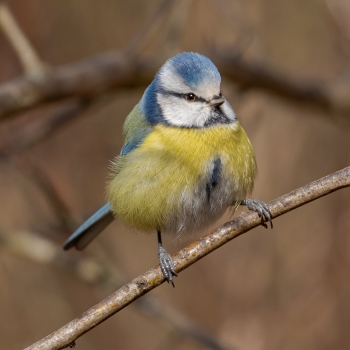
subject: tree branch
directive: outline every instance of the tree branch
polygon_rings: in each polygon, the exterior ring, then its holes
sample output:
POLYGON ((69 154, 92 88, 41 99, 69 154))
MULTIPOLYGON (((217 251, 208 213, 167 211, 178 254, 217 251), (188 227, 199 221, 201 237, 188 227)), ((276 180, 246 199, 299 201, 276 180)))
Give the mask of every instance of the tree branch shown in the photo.
MULTIPOLYGON (((44 102, 63 99, 76 96, 90 97, 115 88, 139 86, 144 86, 150 83, 157 69, 161 66, 161 62, 145 60, 136 60, 135 57, 121 51, 113 51, 80 61, 47 70, 40 80, 25 76, 16 79, 0 86, 0 120, 7 116, 36 106, 44 102)), ((313 82, 299 81, 288 78, 270 69, 258 62, 245 62, 237 55, 231 53, 219 54, 213 53, 212 57, 222 75, 232 80, 243 88, 258 88, 284 98, 314 106, 319 109, 344 113, 350 113, 350 104, 343 101, 349 101, 344 98, 340 104, 335 97, 331 88, 321 88, 330 85, 313 82)))
MULTIPOLYGON (((139 68, 135 63, 140 52, 157 28, 161 20, 172 8, 175 0, 161 0, 153 15, 126 48, 121 52, 115 51, 102 54, 74 63, 55 68, 40 69, 40 63, 29 43, 16 24, 14 19, 5 4, 0 0, 0 28, 3 21, 3 29, 8 35, 10 41, 14 46, 28 73, 41 72, 39 80, 37 74, 27 74, 10 82, 0 86, 0 119, 12 114, 38 105, 46 101, 59 100, 69 97, 81 96, 86 97, 94 97, 104 91, 117 87, 127 87, 136 83, 142 85, 143 80, 140 76, 139 68)), ((147 75, 146 82, 150 81, 155 70, 153 69, 151 75, 147 75)), ((143 74, 147 73, 144 68, 143 74)))
MULTIPOLYGON (((111 269, 99 260, 85 254, 79 257, 75 255, 67 254, 63 251, 61 246, 42 236, 38 232, 30 231, 4 232, 0 228, 0 244, 19 256, 44 264, 48 264, 65 269, 84 282, 103 288, 105 292, 111 292, 125 283, 125 278, 115 273, 115 268, 111 269)), ((227 350, 231 349, 226 346, 213 334, 207 329, 203 328, 187 315, 150 295, 147 295, 138 302, 133 304, 139 312, 143 313, 146 317, 161 320, 172 327, 172 332, 175 331, 180 337, 187 337, 196 341, 206 348, 214 350, 227 350)))
POLYGON ((25 74, 34 78, 40 78, 44 74, 45 66, 41 61, 39 57, 30 43, 20 28, 7 5, 2 1, 0 1, 0 27, 8 39, 11 45, 17 54, 25 72, 25 74))
POLYGON ((44 102, 49 101, 64 99, 68 97, 79 96, 90 97, 115 87, 126 87, 135 84, 137 70, 130 60, 119 52, 111 52, 106 54, 102 54, 85 60, 51 69, 45 72, 40 80, 25 76, 16 79, 0 86, 0 119, 12 113, 18 112, 38 105, 44 102))
POLYGON ((335 110, 348 113, 350 112, 350 105, 339 105, 332 95, 331 90, 321 88, 322 85, 328 86, 330 85, 319 82, 304 81, 293 79, 278 72, 268 67, 261 62, 255 61, 248 62, 241 59, 239 55, 236 56, 228 52, 222 52, 216 54, 214 53, 212 58, 219 68, 220 73, 224 76, 236 82, 242 88, 254 88, 263 90, 274 94, 280 97, 288 99, 297 102, 306 103, 327 111, 335 110))
MULTIPOLYGON (((152 290, 164 282, 164 278, 159 267, 148 271, 122 287, 102 301, 94 306, 72 321, 56 331, 34 344, 24 350, 47 350, 62 349, 75 344, 75 340, 140 297, 152 290)), ((260 220, 257 214, 250 212, 241 215, 234 220, 225 224, 182 250, 173 256, 176 271, 180 272, 205 256, 231 240, 260 225, 260 220)), ((321 197, 343 188, 350 187, 350 166, 341 170, 322 178, 289 193, 271 202, 269 206, 273 219, 290 211, 321 197)))
MULTIPOLYGON (((27 74, 0 86, 0 120, 7 116, 36 106, 47 101, 60 100, 70 97, 94 97, 102 92, 120 87, 142 86, 150 83, 156 71, 163 62, 157 61, 136 60, 142 49, 158 27, 160 22, 169 11, 173 8, 174 0, 161 0, 153 15, 131 42, 123 51, 114 51, 101 54, 84 60, 54 68, 44 67, 39 58, 21 30, 4 2, 0 0, 0 25, 18 55, 27 74)), ((307 81, 297 80, 279 73, 261 62, 243 60, 240 51, 210 52, 209 55, 216 64, 223 75, 232 80, 242 88, 257 88, 274 94, 274 95, 310 105, 322 110, 344 114, 350 114, 350 86, 345 88, 340 99, 337 87, 327 82, 307 81)))

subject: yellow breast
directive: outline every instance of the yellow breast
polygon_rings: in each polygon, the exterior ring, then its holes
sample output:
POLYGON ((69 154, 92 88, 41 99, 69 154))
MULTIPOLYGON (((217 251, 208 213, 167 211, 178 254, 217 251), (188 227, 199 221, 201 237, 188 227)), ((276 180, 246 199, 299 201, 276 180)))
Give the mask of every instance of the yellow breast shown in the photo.
POLYGON ((108 199, 117 218, 129 226, 146 231, 161 229, 167 230, 170 226, 174 226, 172 230, 177 231, 196 219, 200 221, 208 210, 207 218, 203 218, 203 222, 211 216, 216 218, 230 205, 245 198, 246 194, 251 192, 256 171, 255 157, 249 140, 239 122, 229 124, 197 129, 172 127, 157 125, 154 129, 145 139, 140 147, 127 155, 118 159, 118 172, 108 185, 107 190, 108 199), (222 167, 220 176, 223 182, 217 197, 213 197, 212 203, 206 208, 205 184, 212 170, 211 164, 218 156, 221 161, 222 167))

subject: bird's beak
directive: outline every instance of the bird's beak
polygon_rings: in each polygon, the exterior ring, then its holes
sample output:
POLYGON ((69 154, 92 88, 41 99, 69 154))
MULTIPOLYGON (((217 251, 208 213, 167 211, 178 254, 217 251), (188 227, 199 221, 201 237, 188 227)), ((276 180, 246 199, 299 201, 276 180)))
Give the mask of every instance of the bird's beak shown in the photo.
POLYGON ((210 101, 210 103, 209 101, 210 106, 214 107, 218 107, 222 105, 225 101, 226 100, 222 97, 218 96, 214 96, 210 101))

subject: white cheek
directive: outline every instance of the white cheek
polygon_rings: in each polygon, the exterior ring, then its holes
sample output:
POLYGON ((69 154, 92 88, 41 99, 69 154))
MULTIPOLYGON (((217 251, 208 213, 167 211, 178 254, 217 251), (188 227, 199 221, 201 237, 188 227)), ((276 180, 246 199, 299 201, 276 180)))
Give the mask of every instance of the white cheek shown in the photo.
POLYGON ((165 96, 161 94, 157 94, 157 99, 162 111, 163 117, 167 121, 172 125, 176 126, 191 127, 203 127, 205 123, 210 116, 210 107, 196 102, 189 102, 184 99, 180 99, 175 96, 165 96))
POLYGON ((236 116, 231 106, 228 102, 227 99, 224 104, 221 107, 222 112, 224 113, 227 118, 233 121, 236 120, 236 116))

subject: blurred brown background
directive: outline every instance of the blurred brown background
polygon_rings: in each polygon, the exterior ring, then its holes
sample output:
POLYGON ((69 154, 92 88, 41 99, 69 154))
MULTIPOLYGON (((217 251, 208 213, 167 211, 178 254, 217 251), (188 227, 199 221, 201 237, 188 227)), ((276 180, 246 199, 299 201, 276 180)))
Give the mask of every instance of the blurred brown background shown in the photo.
MULTIPOLYGON (((236 58, 261 72, 267 72, 267 84, 261 86, 261 77, 253 74, 250 82, 230 76, 228 65, 223 73, 223 91, 236 111, 255 148, 259 170, 253 197, 268 201, 350 164, 350 3, 346 0, 185 0, 173 2, 158 16, 160 1, 116 0, 85 1, 39 0, 12 0, 6 2, 20 26, 46 67, 55 67, 108 51, 126 49, 138 34, 150 31, 136 54, 159 67, 169 56, 182 51, 197 51, 207 55, 220 67, 220 53, 236 58), (326 94, 330 104, 309 103, 308 99, 280 97, 280 88, 269 88, 268 80, 272 75, 280 77, 281 82, 294 81, 297 87, 312 86, 326 94), (158 22, 153 31, 148 24, 153 15, 158 22)), ((131 233, 116 222, 83 252, 63 252, 60 247, 74 228, 104 203, 104 190, 109 163, 119 151, 123 142, 121 130, 125 117, 140 98, 146 84, 112 88, 88 97, 88 104, 80 108, 80 97, 73 96, 46 103, 0 119, 0 349, 19 349, 29 345, 57 329, 102 299, 119 286, 157 264, 156 236, 131 233)), ((233 349, 237 350, 284 349, 350 349, 350 215, 349 188, 311 203, 275 220, 273 230, 256 229, 226 245, 180 274, 175 289, 165 284, 150 293, 147 300, 128 307, 78 340, 77 349, 233 349), (197 339, 193 326, 201 337, 197 339)), ((0 87, 24 74, 19 58, 0 29, 0 87)), ((176 242, 165 240, 166 249, 173 253, 200 237, 200 233, 176 242)))

